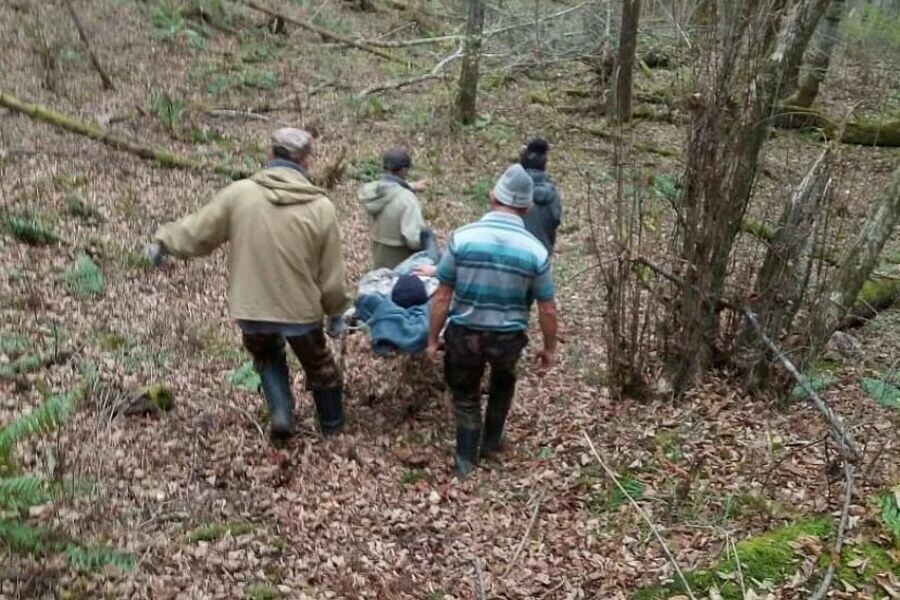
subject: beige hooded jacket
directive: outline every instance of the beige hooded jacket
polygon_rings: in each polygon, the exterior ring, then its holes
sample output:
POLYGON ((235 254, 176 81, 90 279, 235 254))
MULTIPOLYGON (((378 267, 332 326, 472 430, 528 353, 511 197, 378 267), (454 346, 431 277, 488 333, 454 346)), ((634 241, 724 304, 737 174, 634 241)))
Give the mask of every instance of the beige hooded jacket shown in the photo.
POLYGON ((416 250, 421 248, 421 232, 426 226, 416 194, 398 183, 392 181, 381 180, 364 184, 359 193, 359 198, 371 218, 371 230, 373 243, 416 250))
POLYGON ((344 266, 336 210, 322 190, 312 184, 297 170, 284 166, 263 169, 250 178, 232 183, 217 194, 212 201, 195 213, 160 228, 153 237, 171 254, 181 257, 206 255, 226 241, 230 241, 228 298, 231 317, 239 319, 305 324, 321 322, 323 318, 339 316, 350 303, 344 285, 344 266))

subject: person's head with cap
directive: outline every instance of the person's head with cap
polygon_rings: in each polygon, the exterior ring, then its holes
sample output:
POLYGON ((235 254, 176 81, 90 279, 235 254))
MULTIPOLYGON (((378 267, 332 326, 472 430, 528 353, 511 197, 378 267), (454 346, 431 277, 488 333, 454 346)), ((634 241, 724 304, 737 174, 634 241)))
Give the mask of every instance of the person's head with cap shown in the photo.
POLYGON ((391 299, 395 304, 403 308, 409 308, 413 306, 422 305, 428 303, 428 295, 424 283, 418 276, 410 274, 399 277, 392 290, 391 299))
POLYGON ((308 168, 313 152, 313 144, 314 136, 309 132, 301 129, 291 128, 280 128, 272 133, 270 153, 272 158, 287 160, 298 164, 304 168, 308 168))
POLYGON ((523 215, 531 208, 533 201, 533 181, 520 163, 509 166, 497 181, 493 189, 490 193, 491 205, 494 210, 503 209, 523 215))
POLYGON ((520 164, 526 169, 532 169, 542 171, 546 169, 547 156, 549 149, 549 143, 543 138, 537 137, 530 140, 522 149, 520 153, 520 164))
POLYGON ((412 166, 412 161, 410 155, 405 149, 399 148, 393 148, 388 150, 383 154, 382 161, 383 170, 387 173, 405 179, 409 170, 412 166))

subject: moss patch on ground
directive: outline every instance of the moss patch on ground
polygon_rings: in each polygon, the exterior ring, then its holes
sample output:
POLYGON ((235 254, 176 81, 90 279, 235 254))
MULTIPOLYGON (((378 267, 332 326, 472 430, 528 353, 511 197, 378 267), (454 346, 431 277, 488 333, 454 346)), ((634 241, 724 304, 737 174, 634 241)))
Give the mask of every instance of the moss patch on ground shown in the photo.
POLYGON ((207 542, 213 542, 227 535, 235 537, 253 532, 254 528, 250 523, 234 522, 232 523, 212 523, 201 526, 188 535, 186 539, 188 543, 207 542))
MULTIPOLYGON (((827 535, 833 525, 830 518, 820 518, 813 520, 795 523, 740 541, 735 546, 744 580, 770 581, 776 584, 786 579, 795 572, 795 551, 791 543, 801 536, 811 536, 821 538, 827 535)), ((694 594, 707 594, 714 585, 724 600, 739 600, 743 597, 739 580, 731 575, 738 572, 733 553, 726 553, 710 568, 685 572, 685 578, 694 594)), ((686 593, 680 580, 669 584, 641 589, 631 596, 632 600, 661 600, 677 594, 686 593)))

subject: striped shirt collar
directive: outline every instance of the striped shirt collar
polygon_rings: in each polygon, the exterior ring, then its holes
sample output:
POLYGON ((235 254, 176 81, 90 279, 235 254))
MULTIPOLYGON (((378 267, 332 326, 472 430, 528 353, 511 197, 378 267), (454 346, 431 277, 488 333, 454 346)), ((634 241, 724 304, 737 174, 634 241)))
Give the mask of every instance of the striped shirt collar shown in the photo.
POLYGON ((524 220, 518 215, 496 211, 491 211, 482 217, 481 222, 493 222, 510 224, 524 229, 524 220))

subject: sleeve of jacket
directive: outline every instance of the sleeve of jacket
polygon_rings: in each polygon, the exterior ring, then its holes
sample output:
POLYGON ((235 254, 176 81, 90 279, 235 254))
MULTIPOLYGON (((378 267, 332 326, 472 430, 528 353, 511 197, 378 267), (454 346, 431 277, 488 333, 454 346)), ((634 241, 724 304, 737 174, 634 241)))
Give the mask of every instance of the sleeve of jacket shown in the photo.
POLYGON ((422 249, 421 232, 426 226, 423 218, 419 201, 413 196, 408 203, 403 213, 401 221, 401 232, 404 242, 409 249, 414 250, 422 249))
POLYGON ((318 270, 318 281, 321 297, 321 306, 327 317, 336 317, 342 314, 348 306, 350 301, 344 284, 344 264, 341 239, 336 211, 330 200, 325 215, 325 223, 318 270))
POLYGON ((161 226, 152 238, 160 242, 169 254, 184 258, 206 255, 228 240, 229 234, 233 188, 229 186, 220 192, 208 203, 197 211, 174 222, 161 226))

